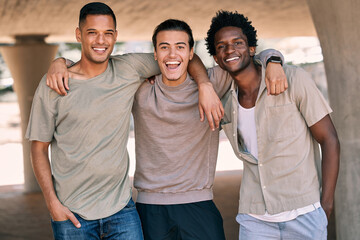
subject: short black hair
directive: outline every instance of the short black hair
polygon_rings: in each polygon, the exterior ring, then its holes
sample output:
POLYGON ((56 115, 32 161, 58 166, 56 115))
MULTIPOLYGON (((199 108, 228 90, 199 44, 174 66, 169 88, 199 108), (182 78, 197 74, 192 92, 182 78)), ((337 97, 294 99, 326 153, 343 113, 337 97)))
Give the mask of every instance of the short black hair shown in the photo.
POLYGON ((90 15, 110 15, 113 19, 115 27, 116 30, 116 18, 112 9, 107 5, 103 3, 99 2, 92 2, 83 6, 81 10, 80 9, 79 22, 79 28, 84 21, 85 21, 87 16, 90 15))
POLYGON ((189 43, 190 49, 193 48, 194 44, 194 41, 192 31, 189 25, 185 22, 181 20, 173 19, 168 19, 161 23, 155 28, 152 38, 153 45, 156 50, 156 45, 157 43, 156 38, 158 33, 162 31, 172 31, 170 30, 179 31, 183 31, 187 33, 189 38, 189 43))
POLYGON ((237 11, 233 12, 221 10, 216 13, 216 16, 212 18, 212 22, 211 23, 210 28, 207 33, 207 37, 205 38, 206 44, 209 54, 213 56, 216 55, 215 42, 215 35, 218 31, 224 27, 231 26, 241 28, 243 33, 247 38, 248 43, 249 47, 257 47, 257 39, 256 32, 255 28, 251 24, 252 22, 248 20, 248 18, 243 15, 238 13, 237 11))

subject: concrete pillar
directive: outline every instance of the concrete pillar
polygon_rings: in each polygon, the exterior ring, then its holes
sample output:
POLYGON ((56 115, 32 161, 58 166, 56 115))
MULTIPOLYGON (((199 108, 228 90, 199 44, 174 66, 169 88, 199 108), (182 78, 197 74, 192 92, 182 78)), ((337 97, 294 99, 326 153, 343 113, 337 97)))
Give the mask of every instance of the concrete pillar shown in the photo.
POLYGON ((337 185, 335 200, 335 211, 337 240, 344 240, 359 239, 360 233, 360 186, 359 188, 360 179, 360 69, 359 65, 360 61, 360 32, 359 23, 360 1, 356 0, 347 0, 343 1, 333 0, 307 0, 319 38, 323 52, 325 67, 328 83, 330 103, 334 111, 332 116, 337 129, 341 145, 340 173, 337 185))
MULTIPOLYGON (((36 36, 15 36, 16 42, 14 46, 4 46, 0 47, 1 53, 11 72, 14 82, 14 89, 17 94, 21 117, 21 122, 22 136, 24 136, 26 131, 28 121, 31 108, 32 100, 34 94, 39 82, 48 69, 52 59, 55 57, 58 46, 46 44, 44 40, 46 36, 44 35, 36 36)), ((30 192, 39 191, 40 189, 33 173, 30 158, 30 145, 28 141, 22 137, 23 152, 25 191, 30 192)))

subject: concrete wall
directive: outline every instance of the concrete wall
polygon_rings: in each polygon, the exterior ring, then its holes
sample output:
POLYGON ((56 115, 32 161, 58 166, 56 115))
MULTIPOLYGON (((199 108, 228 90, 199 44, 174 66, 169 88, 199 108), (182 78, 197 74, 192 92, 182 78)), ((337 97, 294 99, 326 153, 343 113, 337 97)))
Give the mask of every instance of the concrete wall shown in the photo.
POLYGON ((360 87, 360 68, 358 64, 360 61, 360 32, 359 23, 360 1, 356 0, 341 1, 335 0, 308 0, 310 9, 322 48, 323 52, 326 73, 328 81, 328 87, 330 103, 334 111, 332 116, 337 129, 341 145, 341 155, 340 172, 336 191, 335 202, 336 230, 338 240, 352 240, 359 239, 360 233, 360 189, 358 185, 360 181, 360 87))

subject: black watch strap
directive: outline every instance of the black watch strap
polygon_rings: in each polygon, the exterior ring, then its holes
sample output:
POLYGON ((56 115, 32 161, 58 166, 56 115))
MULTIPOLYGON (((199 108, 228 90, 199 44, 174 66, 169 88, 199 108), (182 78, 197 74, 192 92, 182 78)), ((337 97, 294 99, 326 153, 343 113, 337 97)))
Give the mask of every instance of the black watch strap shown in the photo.
POLYGON ((282 65, 283 65, 282 60, 279 56, 271 56, 266 62, 266 66, 267 66, 269 62, 278 63, 282 65))

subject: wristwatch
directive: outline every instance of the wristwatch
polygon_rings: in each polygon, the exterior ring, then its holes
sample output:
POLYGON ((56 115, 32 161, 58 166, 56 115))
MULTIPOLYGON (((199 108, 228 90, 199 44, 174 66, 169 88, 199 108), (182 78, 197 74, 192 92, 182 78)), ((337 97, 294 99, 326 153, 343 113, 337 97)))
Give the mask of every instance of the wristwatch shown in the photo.
POLYGON ((278 63, 282 65, 283 65, 282 60, 279 56, 271 56, 266 62, 266 66, 267 66, 269 62, 278 63))

